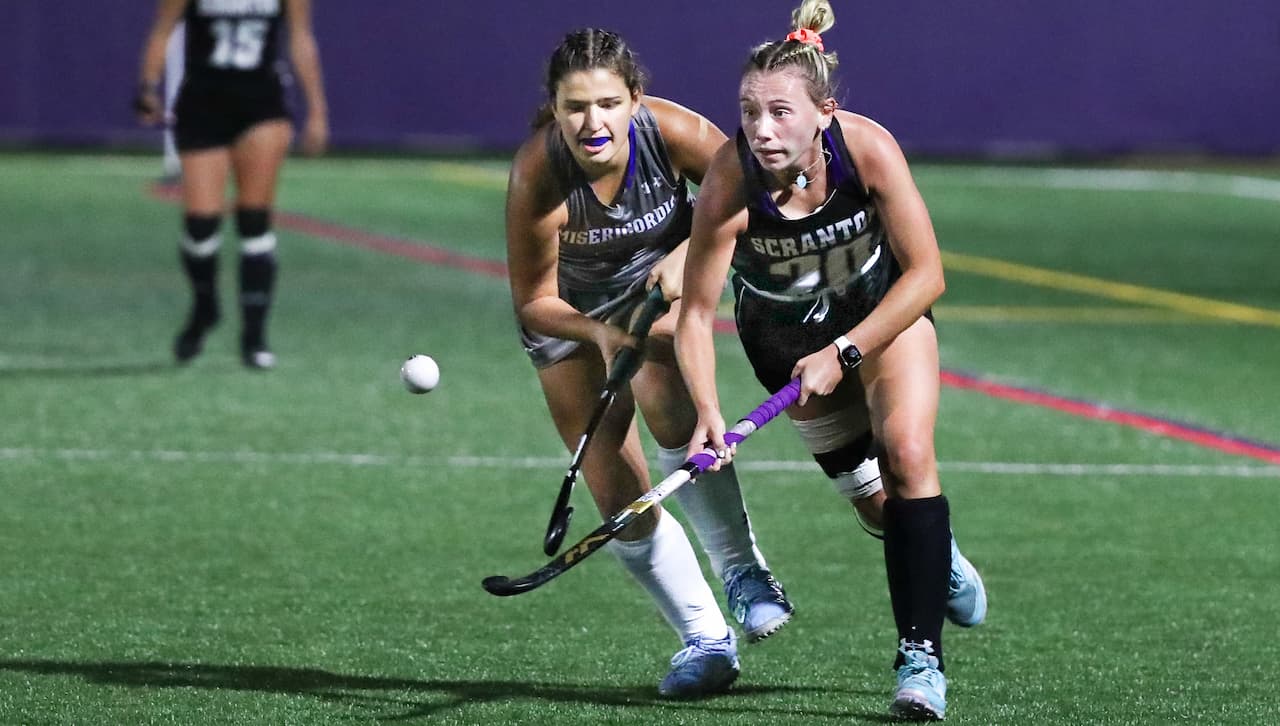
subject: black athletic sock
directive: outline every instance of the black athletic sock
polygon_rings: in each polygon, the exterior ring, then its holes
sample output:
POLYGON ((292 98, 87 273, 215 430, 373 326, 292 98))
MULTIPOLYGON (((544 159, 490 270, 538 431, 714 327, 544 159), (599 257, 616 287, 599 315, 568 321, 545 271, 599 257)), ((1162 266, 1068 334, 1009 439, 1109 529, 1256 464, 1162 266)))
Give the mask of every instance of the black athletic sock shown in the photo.
POLYGON ((220 316, 220 309, 217 292, 218 255, 198 257, 183 251, 180 254, 183 268, 190 283, 193 293, 193 305, 190 323, 206 327, 217 322, 220 316))
MULTIPOLYGON (((943 670, 942 625, 945 617, 950 565, 950 539, 949 506, 945 495, 921 499, 886 499, 884 510, 884 552, 891 600, 899 638, 914 643, 930 642, 939 663, 939 670, 943 670)), ((895 658, 894 669, 903 664, 903 657, 900 651, 895 658)))
POLYGON ((242 346, 245 350, 259 350, 266 349, 265 324, 272 301, 277 273, 277 263, 274 253, 269 252, 262 254, 242 254, 240 258, 239 273, 239 283, 240 303, 243 317, 242 346))

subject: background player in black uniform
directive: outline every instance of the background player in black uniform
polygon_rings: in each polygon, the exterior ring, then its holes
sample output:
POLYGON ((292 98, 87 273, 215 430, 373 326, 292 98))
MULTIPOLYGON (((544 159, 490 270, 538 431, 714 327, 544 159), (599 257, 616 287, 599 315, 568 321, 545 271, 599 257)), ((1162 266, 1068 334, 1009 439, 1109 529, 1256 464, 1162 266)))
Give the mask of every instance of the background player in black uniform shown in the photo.
MULTIPOLYGON (((619 348, 634 343, 623 327, 646 289, 659 283, 673 310, 655 322, 645 345, 645 360, 629 387, 623 387, 586 451, 582 472, 601 514, 610 517, 650 488, 648 469, 634 416, 637 405, 661 448, 658 463, 668 473, 681 465, 696 416, 676 367, 672 341, 692 211, 686 180, 699 182, 725 135, 700 115, 669 101, 643 94, 643 76, 630 49, 615 33, 590 28, 569 34, 551 56, 547 74, 548 103, 535 122, 535 131, 515 155, 509 183, 506 216, 510 283, 525 348, 535 365, 554 422, 568 449, 574 450, 604 383, 607 364, 619 348)), ((688 697, 724 690, 739 673, 736 643, 702 574, 684 529, 656 506, 609 544, 629 572, 646 588, 684 643, 659 689, 665 696, 688 697)), ((751 641, 768 635, 788 620, 792 609, 756 547, 736 479, 728 468, 681 489, 677 497, 725 584, 731 607, 751 641)))
POLYGON ((897 687, 890 713, 905 718, 943 718, 946 706, 941 631, 951 595, 965 625, 977 624, 986 613, 985 594, 976 570, 957 554, 950 533, 948 504, 940 489, 933 440, 940 385, 938 346, 929 311, 944 289, 941 257, 929 216, 898 144, 886 130, 868 118, 836 109, 831 76, 836 57, 824 52, 820 34, 835 23, 828 0, 806 0, 792 16, 793 32, 785 39, 754 48, 740 83, 741 130, 737 144, 725 143, 707 172, 695 213, 677 339, 678 358, 700 416, 689 449, 698 451, 706 440, 723 449, 725 427, 716 390, 712 325, 725 274, 732 263, 735 271, 736 312, 742 344, 761 382, 774 391, 796 376, 802 381, 799 402, 788 411, 823 469, 834 479, 853 474, 876 441, 887 497, 883 503, 884 550, 891 600, 898 632, 897 687))
POLYGON ((222 318, 217 291, 217 264, 226 180, 233 171, 236 189, 236 228, 240 239, 239 298, 242 316, 240 351, 245 366, 261 369, 271 368, 276 361, 266 342, 265 325, 274 290, 277 268, 270 217, 279 169, 293 137, 277 67, 281 26, 286 23, 290 59, 306 100, 308 114, 300 142, 305 153, 318 154, 325 148, 328 138, 327 110, 316 43, 312 29, 310 0, 161 0, 144 48, 135 107, 143 124, 161 123, 164 111, 160 88, 167 39, 178 20, 185 19, 185 75, 175 106, 175 139, 182 166, 182 189, 186 236, 181 246, 181 261, 193 288, 194 300, 190 314, 174 345, 175 359, 184 363, 200 353, 206 335, 222 318))

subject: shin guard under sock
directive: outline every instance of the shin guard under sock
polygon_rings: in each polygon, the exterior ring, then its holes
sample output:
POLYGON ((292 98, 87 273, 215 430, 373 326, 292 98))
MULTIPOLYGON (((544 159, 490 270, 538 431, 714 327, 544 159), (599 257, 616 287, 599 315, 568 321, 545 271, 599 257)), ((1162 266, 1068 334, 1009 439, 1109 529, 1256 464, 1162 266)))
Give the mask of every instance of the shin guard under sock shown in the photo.
POLYGON ((190 323, 207 327, 217 322, 220 317, 220 309, 217 292, 218 259, 216 255, 200 257, 195 256, 184 250, 181 254, 181 262, 185 273, 190 283, 193 295, 193 305, 190 323))
POLYGON ((241 254, 239 269, 239 297, 243 319, 242 344, 246 349, 254 350, 265 348, 265 324, 272 300, 277 272, 277 263, 273 253, 268 252, 263 254, 241 254))
POLYGON ((713 594, 706 582, 695 554, 683 529, 671 514, 661 513, 656 530, 648 537, 633 541, 613 540, 606 545, 641 586, 648 591, 663 616, 685 643, 695 637, 724 638, 729 630, 713 594))
MULTIPOLYGON (((946 610, 950 564, 950 537, 949 507, 945 495, 920 499, 887 499, 884 508, 884 553, 892 606, 900 640, 917 643, 930 642, 939 663, 939 669, 943 670, 942 626, 946 610)), ((902 664, 903 656, 898 652, 895 668, 902 664)))
MULTIPOLYGON (((764 569, 768 569, 763 555, 757 546, 733 465, 728 463, 717 472, 702 472, 696 480, 678 489, 672 496, 678 503, 709 559, 716 576, 723 580, 729 567, 754 564, 764 569)), ((684 464, 686 456, 685 449, 669 449, 660 447, 658 454, 659 465, 665 477, 684 464)))

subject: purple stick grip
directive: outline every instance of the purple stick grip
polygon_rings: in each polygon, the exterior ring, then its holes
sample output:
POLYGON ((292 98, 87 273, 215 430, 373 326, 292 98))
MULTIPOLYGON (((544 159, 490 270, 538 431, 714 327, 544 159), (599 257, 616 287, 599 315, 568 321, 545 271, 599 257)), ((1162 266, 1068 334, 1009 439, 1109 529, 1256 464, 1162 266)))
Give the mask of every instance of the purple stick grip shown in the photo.
POLYGON ((708 452, 708 449, 691 456, 688 462, 693 464, 699 472, 709 468, 716 462, 716 457, 708 452))
MULTIPOLYGON (((798 399, 800 388, 800 379, 794 379, 741 420, 753 423, 752 432, 766 424, 798 399)), ((709 448, 689 458, 688 462, 697 467, 697 471, 703 471, 715 464, 717 458, 709 448)), ((724 437, 726 444, 732 445, 742 442, 751 432, 743 433, 730 430, 724 437)))
POLYGON ((799 379, 794 379, 744 418, 751 421, 758 428, 762 426, 798 400, 801 385, 799 379))

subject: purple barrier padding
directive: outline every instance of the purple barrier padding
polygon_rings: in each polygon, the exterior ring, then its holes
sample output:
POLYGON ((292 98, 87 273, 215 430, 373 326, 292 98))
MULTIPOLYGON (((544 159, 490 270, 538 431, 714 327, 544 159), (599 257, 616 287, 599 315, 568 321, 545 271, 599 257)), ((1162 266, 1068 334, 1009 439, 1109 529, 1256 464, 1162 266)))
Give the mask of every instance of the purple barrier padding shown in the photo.
POLYGON ((136 84, 141 47, 155 7, 155 2, 97 2, 93 0, 63 0, 55 3, 42 0, 6 0, 0 4, 0 27, 5 29, 5 42, 0 45, 0 137, 39 142, 52 141, 108 142, 132 138, 160 142, 156 131, 141 132, 134 124, 130 103, 136 84))
MULTIPOLYGON (((948 3, 925 0, 878 3, 836 1, 837 24, 824 39, 841 57, 842 105, 883 122, 910 153, 1024 155, 1059 153, 1167 152, 1280 153, 1280 1, 1236 0, 1227 11, 1217 0, 1080 0, 1074 3, 1011 3, 995 0, 948 3)), ((623 32, 652 73, 651 90, 702 112, 730 133, 736 128, 738 75, 751 45, 784 36, 792 4, 771 0, 741 0, 730 5, 679 0, 599 0, 588 5, 480 0, 464 3, 381 0, 313 3, 329 96, 335 146, 508 151, 525 137, 529 117, 540 100, 544 60, 563 34, 576 26, 599 25, 623 32)), ((154 2, 7 0, 0 4, 0 26, 7 30, 0 58, 0 140, 159 144, 159 134, 135 127, 128 104, 154 2)))

